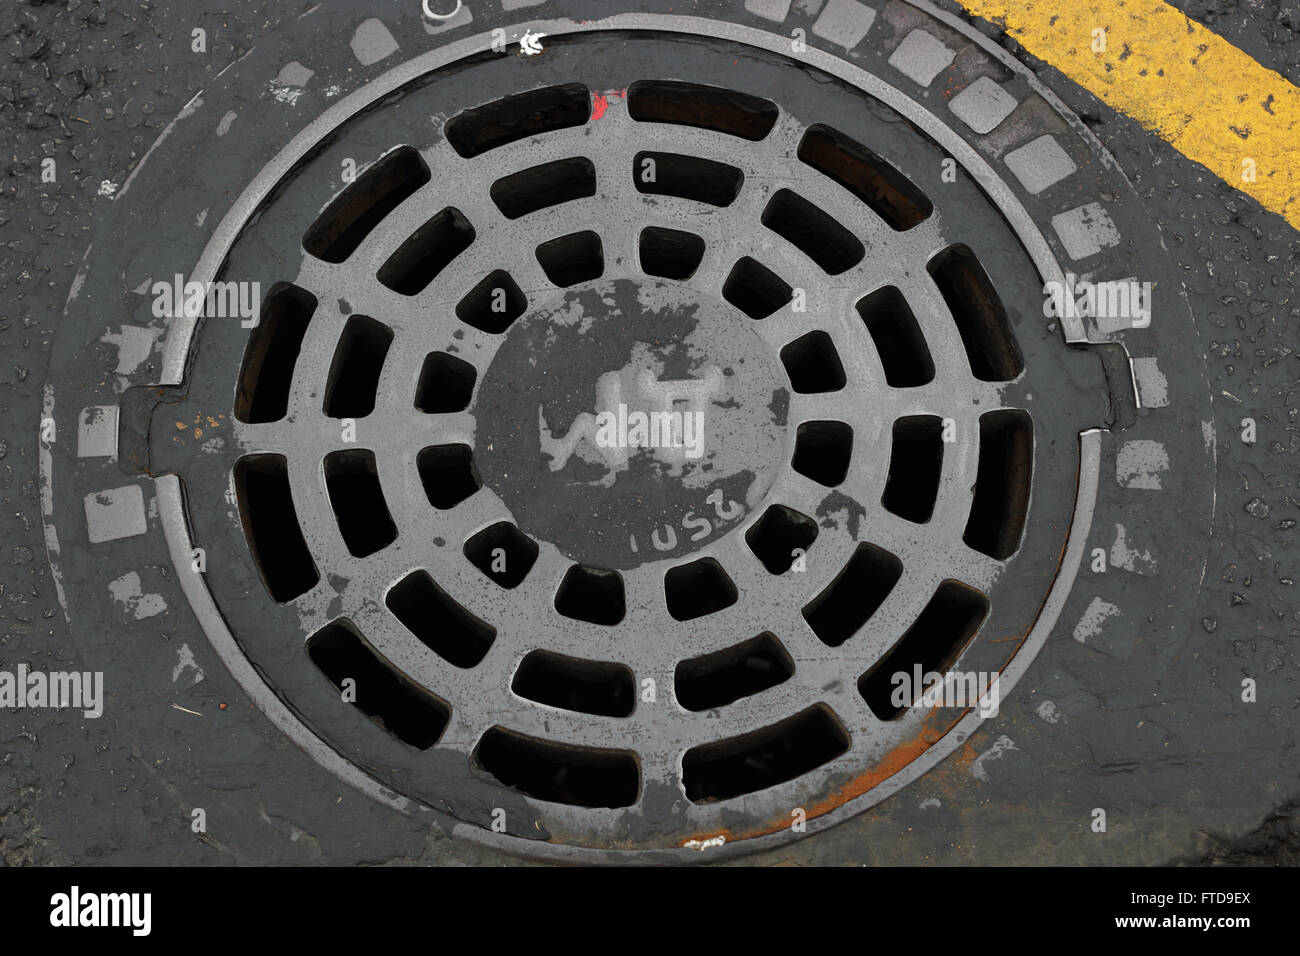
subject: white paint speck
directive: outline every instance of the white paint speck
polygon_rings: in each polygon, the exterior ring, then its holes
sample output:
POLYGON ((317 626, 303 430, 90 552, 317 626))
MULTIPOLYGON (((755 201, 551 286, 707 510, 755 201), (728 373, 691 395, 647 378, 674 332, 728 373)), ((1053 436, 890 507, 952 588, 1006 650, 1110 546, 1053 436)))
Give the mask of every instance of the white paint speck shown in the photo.
POLYGON ((192 651, 187 644, 183 644, 178 651, 178 661, 173 670, 172 678, 173 683, 177 682, 185 671, 191 669, 196 673, 190 685, 200 683, 204 678, 204 672, 197 664, 192 651))
POLYGON ((1116 460, 1116 480, 1122 487, 1147 490, 1162 490, 1162 474, 1169 471, 1170 463, 1166 448, 1162 443, 1150 440, 1132 440, 1120 446, 1116 460))
POLYGON ((1127 541, 1127 531, 1123 525, 1117 523, 1115 527, 1116 539, 1110 550, 1110 561, 1112 565, 1133 573, 1155 573, 1158 569, 1157 562, 1149 551, 1139 551, 1136 547, 1130 548, 1127 541))
POLYGON ((720 835, 715 837, 703 840, 688 840, 682 845, 688 849, 695 849, 701 851, 706 850, 710 848, 724 845, 726 841, 725 835, 720 835))
POLYGON ((1100 635, 1103 623, 1110 618, 1121 614, 1120 609, 1115 605, 1099 597, 1094 597, 1081 618, 1073 630, 1073 636, 1076 641, 1086 644, 1089 639, 1100 635))
POLYGON ((162 595, 151 593, 147 594, 143 593, 141 579, 137 572, 131 571, 108 583, 113 601, 122 606, 138 620, 154 617, 167 609, 167 605, 162 595))
POLYGON ((1006 735, 1001 735, 995 741, 991 747, 976 757, 971 766, 972 775, 983 782, 990 782, 988 772, 984 765, 988 762, 1000 759, 1006 752, 1019 750, 1013 741, 1006 735))

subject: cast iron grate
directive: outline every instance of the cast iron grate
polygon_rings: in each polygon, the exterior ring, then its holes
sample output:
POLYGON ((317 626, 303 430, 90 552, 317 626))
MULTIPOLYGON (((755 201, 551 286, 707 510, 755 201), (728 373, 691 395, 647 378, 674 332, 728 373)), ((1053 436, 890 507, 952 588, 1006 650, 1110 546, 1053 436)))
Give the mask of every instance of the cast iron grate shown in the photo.
POLYGON ((997 386, 1017 380, 1025 361, 993 281, 971 245, 948 242, 907 276, 878 266, 892 237, 935 226, 937 203, 898 167, 829 123, 802 124, 768 99, 703 84, 649 78, 629 85, 623 105, 594 123, 590 90, 576 82, 529 91, 464 108, 443 124, 440 146, 400 143, 377 158, 300 233, 308 268, 268 294, 236 382, 235 417, 260 438, 235 468, 234 491, 251 553, 273 602, 292 605, 344 584, 365 590, 312 632, 304 654, 331 686, 358 681, 355 711, 412 750, 454 749, 480 777, 546 803, 593 811, 637 806, 649 781, 673 783, 693 806, 726 803, 861 762, 864 747, 907 715, 890 701, 893 672, 952 667, 972 644, 990 611, 986 587, 1021 545, 1033 484, 1034 419, 1022 408, 1000 407, 997 386), (523 319, 572 290, 618 278, 690 287, 764 338, 782 381, 788 432, 778 477, 745 516, 685 554, 624 568, 570 559, 511 515, 480 473, 474 411, 491 389, 490 358, 523 319), (312 418, 357 426, 358 445, 304 438, 312 418), (844 309, 806 306, 822 290, 834 290, 844 309), (950 431, 978 450, 955 455, 950 431), (845 693, 827 694, 831 673, 841 676, 845 693), (916 530, 942 547, 919 548, 916 530))

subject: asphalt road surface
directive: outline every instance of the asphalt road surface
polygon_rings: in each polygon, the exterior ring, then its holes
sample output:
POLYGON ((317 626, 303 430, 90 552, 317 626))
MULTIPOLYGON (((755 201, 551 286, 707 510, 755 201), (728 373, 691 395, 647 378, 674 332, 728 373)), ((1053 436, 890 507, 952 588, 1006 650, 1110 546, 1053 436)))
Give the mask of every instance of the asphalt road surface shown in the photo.
MULTIPOLYGON (((1166 643, 1106 662, 1127 676, 1104 692, 1089 686, 1088 660, 1064 619, 996 719, 976 732, 961 753, 876 806, 829 830, 734 861, 747 864, 802 863, 1229 863, 1294 864, 1300 856, 1300 765, 1296 752, 1300 699, 1300 608, 1295 540, 1300 512, 1300 302, 1296 295, 1300 240, 1292 226, 986 23, 978 27, 1019 59, 1086 124, 1132 182, 1147 218, 1158 226, 1200 335, 1183 346, 1203 353, 1213 416, 1213 530, 1207 539, 1198 520, 1152 528, 1131 514, 1129 543, 1157 540, 1165 552, 1205 556, 1205 577, 1172 605, 1139 573, 1127 584, 1166 643), (1088 809, 1110 807, 1109 833, 1090 832, 1088 809), (1259 700, 1242 709, 1241 679, 1257 680, 1259 700), (1245 418, 1256 421, 1257 441, 1239 440, 1245 418)), ((310 3, 241 2, 220 10, 198 2, 10 2, 0 14, 0 640, 0 669, 89 670, 64 612, 48 557, 39 460, 48 371, 70 293, 97 224, 165 128, 202 91, 219 88, 226 68, 285 36, 311 37, 310 3), (206 30, 206 53, 191 52, 194 28, 206 30), (55 160, 56 181, 41 181, 46 158, 55 160)), ((151 658, 174 677, 148 694, 115 694, 110 668, 105 717, 88 721, 55 709, 0 710, 0 859, 6 864, 514 864, 521 858, 447 833, 357 792, 308 756, 257 709, 211 649, 188 607, 161 614, 106 613, 79 626, 92 633, 96 667, 151 658), (194 808, 206 811, 206 833, 192 830, 194 808)), ((1295 3, 1174 1, 1173 5, 1290 82, 1300 86, 1300 7, 1295 3)), ((176 573, 155 542, 137 555, 143 597, 176 573)), ((249 126, 238 133, 281 145, 323 106, 307 97, 281 130, 249 126)), ((166 176, 147 181, 161 214, 133 225, 151 242, 165 246, 166 176)), ((105 328, 123 320, 124 298, 95 303, 105 328)), ((796 2, 792 16, 812 20, 821 3, 796 2)), ((74 410, 88 403, 63 392, 56 397, 74 410)), ((345 4, 360 23, 366 5, 345 4)), ((1115 534, 1088 543, 1113 548, 1115 534)))

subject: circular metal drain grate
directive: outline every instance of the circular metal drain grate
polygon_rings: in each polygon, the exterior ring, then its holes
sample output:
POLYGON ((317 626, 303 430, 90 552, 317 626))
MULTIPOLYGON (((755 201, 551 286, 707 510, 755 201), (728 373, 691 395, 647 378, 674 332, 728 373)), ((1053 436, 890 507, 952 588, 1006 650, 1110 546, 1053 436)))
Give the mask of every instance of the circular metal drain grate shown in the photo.
POLYGON ((1099 424, 1108 409, 1100 363, 1041 322, 1042 270, 1007 210, 945 161, 954 148, 866 90, 756 46, 663 33, 581 31, 549 37, 547 51, 523 70, 515 56, 490 56, 415 75, 373 110, 345 104, 307 133, 318 145, 268 169, 232 230, 219 278, 261 282, 265 300, 253 331, 211 318, 197 332, 188 403, 232 414, 236 442, 175 464, 191 501, 230 492, 231 513, 189 508, 190 534, 209 551, 208 587, 248 661, 315 734, 388 787, 476 826, 554 843, 623 849, 689 846, 774 832, 881 798, 964 732, 953 728, 973 709, 898 706, 894 675, 956 670, 997 675, 1017 654, 1045 605, 1075 512, 1079 429, 1099 424), (337 175, 350 161, 364 171, 347 185, 337 175))

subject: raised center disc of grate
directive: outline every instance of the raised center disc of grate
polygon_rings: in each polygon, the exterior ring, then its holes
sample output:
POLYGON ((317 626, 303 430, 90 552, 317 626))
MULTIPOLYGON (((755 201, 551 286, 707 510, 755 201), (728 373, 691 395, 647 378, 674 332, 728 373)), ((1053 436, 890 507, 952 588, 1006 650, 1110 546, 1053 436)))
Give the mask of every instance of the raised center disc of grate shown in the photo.
POLYGON ((487 829, 502 808, 510 835, 604 848, 675 847, 721 828, 736 838, 785 828, 796 806, 815 816, 877 786, 947 732, 967 709, 898 706, 892 676, 951 668, 997 674, 1033 625, 1058 564, 1076 493, 1077 432, 1106 410, 1094 359, 1068 351, 1041 320, 1041 277, 999 212, 969 180, 940 185, 945 150, 859 90, 750 47, 595 32, 558 38, 523 87, 514 62, 494 57, 432 79, 333 130, 328 143, 296 167, 233 245, 221 278, 259 281, 269 291, 252 334, 209 321, 199 333, 206 360, 191 382, 190 402, 233 401, 238 446, 178 464, 192 500, 221 495, 232 470, 236 511, 189 509, 195 539, 230 559, 210 562, 209 585, 244 652, 319 737, 395 790, 487 829), (345 186, 336 172, 351 157, 365 171, 345 186), (753 61, 744 75, 726 72, 739 48, 753 61))
POLYGON ((499 495, 523 533, 553 544, 566 556, 589 566, 618 570, 690 552, 739 523, 765 497, 782 464, 790 389, 775 355, 752 328, 753 323, 718 296, 704 299, 679 284, 646 279, 594 283, 566 292, 558 306, 533 313, 512 327, 485 373, 470 410, 476 421, 475 463, 485 485, 499 495))

